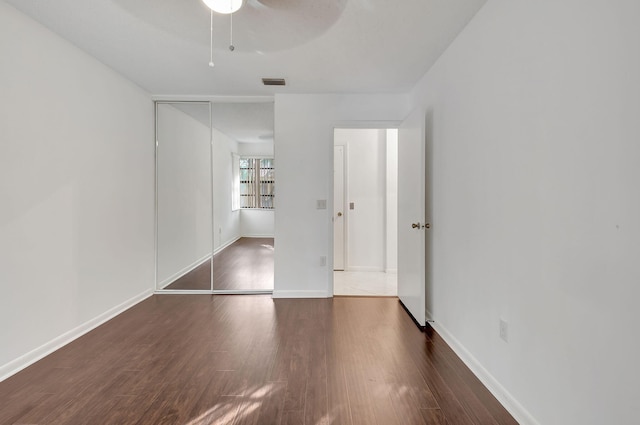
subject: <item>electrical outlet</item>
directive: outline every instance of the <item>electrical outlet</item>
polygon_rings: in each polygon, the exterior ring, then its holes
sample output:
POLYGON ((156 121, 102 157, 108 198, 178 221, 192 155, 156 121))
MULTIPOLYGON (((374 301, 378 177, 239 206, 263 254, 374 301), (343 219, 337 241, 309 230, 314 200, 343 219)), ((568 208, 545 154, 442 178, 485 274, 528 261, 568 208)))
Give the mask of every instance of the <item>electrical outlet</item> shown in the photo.
POLYGON ((321 256, 320 259, 320 266, 322 266, 323 267, 327 265, 327 257, 325 256, 321 256))
POLYGON ((508 333, 508 322, 501 318, 500 320, 499 331, 500 338, 506 342, 508 342, 509 338, 508 333))

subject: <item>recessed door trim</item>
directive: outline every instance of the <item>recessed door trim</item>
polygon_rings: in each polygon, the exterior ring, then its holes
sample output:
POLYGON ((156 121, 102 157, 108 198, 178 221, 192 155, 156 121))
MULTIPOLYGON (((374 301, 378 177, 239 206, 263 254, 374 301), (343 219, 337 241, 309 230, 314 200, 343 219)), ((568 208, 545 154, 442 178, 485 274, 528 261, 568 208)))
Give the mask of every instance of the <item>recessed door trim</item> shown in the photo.
POLYGON ((348 186, 346 183, 347 175, 347 150, 345 145, 334 145, 333 169, 334 173, 333 193, 334 193, 332 218, 333 224, 333 241, 334 245, 333 268, 334 271, 342 271, 346 270, 348 246, 347 240, 348 234, 347 230, 348 222, 348 215, 346 209, 347 190, 348 186))

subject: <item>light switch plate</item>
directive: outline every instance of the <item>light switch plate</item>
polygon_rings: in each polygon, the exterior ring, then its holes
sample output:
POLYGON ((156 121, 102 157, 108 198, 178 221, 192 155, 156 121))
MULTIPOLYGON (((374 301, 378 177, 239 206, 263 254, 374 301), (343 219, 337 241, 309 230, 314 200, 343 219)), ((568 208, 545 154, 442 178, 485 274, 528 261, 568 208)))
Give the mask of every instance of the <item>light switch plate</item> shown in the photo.
POLYGON ((317 209, 327 209, 326 200, 317 200, 317 209))

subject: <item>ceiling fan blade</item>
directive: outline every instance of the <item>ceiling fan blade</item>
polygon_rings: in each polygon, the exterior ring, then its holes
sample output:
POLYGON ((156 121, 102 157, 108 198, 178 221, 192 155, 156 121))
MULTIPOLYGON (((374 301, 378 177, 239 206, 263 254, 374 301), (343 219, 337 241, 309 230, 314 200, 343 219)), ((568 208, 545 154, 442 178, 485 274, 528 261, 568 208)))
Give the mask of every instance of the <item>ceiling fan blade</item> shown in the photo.
POLYGON ((304 1, 288 0, 249 0, 248 3, 259 4, 263 6, 278 9, 289 9, 293 8, 302 3, 306 3, 304 1))
MULTIPOLYGON (((348 0, 245 0, 243 7, 233 14, 233 39, 236 52, 263 52, 284 50, 301 45, 318 37, 330 28, 338 20, 346 6, 348 0)), ((161 30, 190 41, 205 45, 209 43, 209 9, 201 0, 156 0, 153 7, 149 7, 150 0, 110 0, 115 4, 135 17, 161 30)), ((218 50, 227 50, 230 30, 230 15, 214 14, 214 48, 218 50)))
POLYGON ((276 51, 291 48, 305 43, 321 35, 336 23, 347 5, 347 0, 247 0, 245 7, 238 12, 233 25, 239 30, 234 31, 234 44, 242 50, 276 51))

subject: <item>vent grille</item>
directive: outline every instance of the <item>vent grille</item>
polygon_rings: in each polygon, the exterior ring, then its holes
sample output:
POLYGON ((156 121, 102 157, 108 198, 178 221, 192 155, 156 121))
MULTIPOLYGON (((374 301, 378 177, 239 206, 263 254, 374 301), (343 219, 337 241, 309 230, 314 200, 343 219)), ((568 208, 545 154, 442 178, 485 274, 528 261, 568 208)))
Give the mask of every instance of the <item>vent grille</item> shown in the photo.
POLYGON ((262 81, 265 86, 285 86, 286 84, 285 79, 283 78, 262 78, 262 81))

